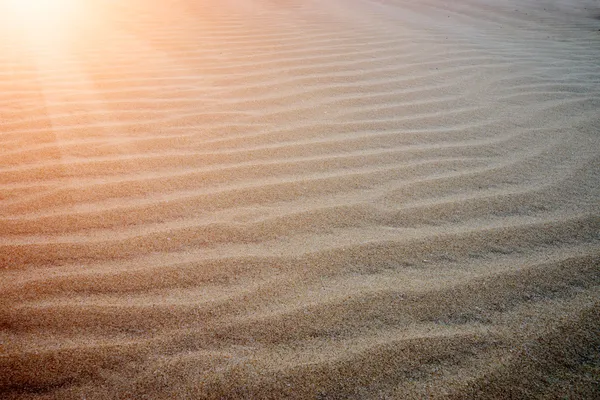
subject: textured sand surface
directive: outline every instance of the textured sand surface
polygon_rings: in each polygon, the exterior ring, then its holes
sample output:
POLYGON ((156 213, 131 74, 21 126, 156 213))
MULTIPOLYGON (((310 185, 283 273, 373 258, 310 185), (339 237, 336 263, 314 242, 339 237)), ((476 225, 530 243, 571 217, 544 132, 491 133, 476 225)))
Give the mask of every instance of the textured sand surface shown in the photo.
POLYGON ((5 7, 0 14, 0 399, 165 399, 178 398, 421 399, 600 398, 600 2, 592 0, 378 0, 91 0, 78 2, 68 15, 19 15, 5 7))

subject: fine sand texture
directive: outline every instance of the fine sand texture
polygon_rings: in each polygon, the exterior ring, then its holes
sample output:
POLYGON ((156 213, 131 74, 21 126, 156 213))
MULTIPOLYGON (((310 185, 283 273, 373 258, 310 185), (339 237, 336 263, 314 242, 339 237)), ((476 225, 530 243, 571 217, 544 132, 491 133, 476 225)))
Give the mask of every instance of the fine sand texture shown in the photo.
POLYGON ((600 399, 600 2, 593 0, 73 0, 64 12, 19 7, 2 0, 0 16, 0 399, 600 399))

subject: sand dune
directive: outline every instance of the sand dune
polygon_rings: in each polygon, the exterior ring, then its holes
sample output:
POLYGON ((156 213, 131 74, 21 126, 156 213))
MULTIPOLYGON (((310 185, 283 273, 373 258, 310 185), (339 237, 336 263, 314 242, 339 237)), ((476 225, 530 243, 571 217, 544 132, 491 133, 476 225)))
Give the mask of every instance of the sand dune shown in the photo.
POLYGON ((469 0, 454 2, 435 0, 231 0, 215 1, 167 0, 81 1, 67 15, 17 16, 2 2, 0 39, 0 397, 8 399, 165 399, 178 398, 421 399, 599 398, 600 379, 600 3, 590 0, 469 0))

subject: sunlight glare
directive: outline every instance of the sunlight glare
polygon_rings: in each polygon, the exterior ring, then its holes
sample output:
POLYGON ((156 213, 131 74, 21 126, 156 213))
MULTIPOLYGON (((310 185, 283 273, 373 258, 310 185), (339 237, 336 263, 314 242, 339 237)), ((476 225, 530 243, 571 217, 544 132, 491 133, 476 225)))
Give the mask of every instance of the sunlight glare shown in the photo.
POLYGON ((51 26, 55 27, 63 24, 73 17, 77 2, 77 0, 6 0, 9 9, 15 21, 30 30, 43 30, 51 26))
MULTIPOLYGON (((1 0, 7 6, 6 11, 15 29, 15 33, 20 32, 23 44, 33 49, 37 52, 44 51, 54 52, 65 46, 67 42, 78 35, 74 28, 78 25, 80 17, 79 13, 82 1, 78 0, 1 0)), ((14 36, 17 41, 18 36, 14 36)))

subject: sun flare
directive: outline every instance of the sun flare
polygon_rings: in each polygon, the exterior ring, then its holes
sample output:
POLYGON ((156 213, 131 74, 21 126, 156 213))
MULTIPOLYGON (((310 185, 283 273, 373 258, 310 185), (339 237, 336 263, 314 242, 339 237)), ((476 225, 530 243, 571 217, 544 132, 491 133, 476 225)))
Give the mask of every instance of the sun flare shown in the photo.
POLYGON ((65 45, 67 41, 77 35, 76 28, 82 1, 78 0, 2 0, 5 7, 4 12, 11 22, 15 41, 20 41, 23 45, 38 51, 42 49, 54 51, 65 45))
POLYGON ((9 8, 18 16, 26 19, 32 17, 37 17, 54 18, 69 11, 75 4, 75 0, 7 0, 9 8))
POLYGON ((66 23, 73 17, 78 1, 76 0, 5 0, 9 12, 15 23, 17 23, 29 30, 44 30, 50 27, 55 27, 66 23))

